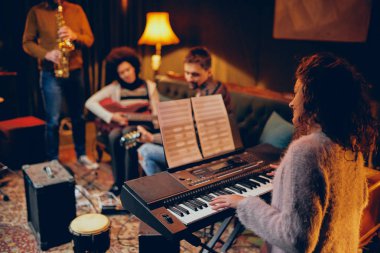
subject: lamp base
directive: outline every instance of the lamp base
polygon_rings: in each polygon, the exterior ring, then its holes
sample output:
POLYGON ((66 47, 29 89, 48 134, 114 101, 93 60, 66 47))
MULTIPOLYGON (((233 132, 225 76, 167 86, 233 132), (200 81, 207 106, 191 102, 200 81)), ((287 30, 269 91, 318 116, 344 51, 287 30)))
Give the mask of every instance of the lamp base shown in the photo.
POLYGON ((161 62, 161 55, 157 54, 153 54, 155 55, 152 55, 151 60, 151 66, 155 73, 158 72, 161 62))

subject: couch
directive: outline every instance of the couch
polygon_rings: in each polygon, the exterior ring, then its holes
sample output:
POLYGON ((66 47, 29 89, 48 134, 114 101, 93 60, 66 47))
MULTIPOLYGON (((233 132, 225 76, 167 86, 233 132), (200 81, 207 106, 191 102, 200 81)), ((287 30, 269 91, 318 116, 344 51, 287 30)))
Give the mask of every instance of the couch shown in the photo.
MULTIPOLYGON (((232 102, 234 110, 234 117, 239 128, 242 140, 245 147, 251 147, 260 143, 264 128, 268 120, 274 111, 286 121, 291 123, 292 112, 288 105, 291 99, 291 95, 271 91, 252 87, 242 87, 232 84, 226 84, 227 87, 231 94, 232 102)), ((191 97, 195 93, 191 90, 190 90, 186 81, 181 78, 176 78, 163 75, 156 78, 157 87, 159 92, 161 101, 165 101, 175 99, 181 99, 191 97)))
MULTIPOLYGON (((273 112, 276 112, 284 121, 291 122, 292 112, 288 105, 291 98, 288 94, 284 94, 272 91, 251 87, 243 87, 232 84, 226 84, 231 94, 235 121, 237 123, 243 143, 246 148, 254 146, 264 142, 271 144, 283 150, 290 141, 292 132, 290 132, 289 126, 285 126, 286 135, 283 134, 284 128, 277 128, 277 130, 273 130, 273 123, 277 127, 282 121, 272 121, 272 125, 266 133, 267 138, 262 138, 264 129, 273 112)), ((165 101, 178 99, 182 99, 194 96, 194 91, 190 90, 187 82, 182 77, 170 77, 166 75, 160 75, 155 78, 160 98, 160 101, 165 101)), ((96 156, 98 163, 102 158, 103 151, 107 151, 108 141, 107 137, 98 132, 97 137, 96 149, 97 153, 96 156)))

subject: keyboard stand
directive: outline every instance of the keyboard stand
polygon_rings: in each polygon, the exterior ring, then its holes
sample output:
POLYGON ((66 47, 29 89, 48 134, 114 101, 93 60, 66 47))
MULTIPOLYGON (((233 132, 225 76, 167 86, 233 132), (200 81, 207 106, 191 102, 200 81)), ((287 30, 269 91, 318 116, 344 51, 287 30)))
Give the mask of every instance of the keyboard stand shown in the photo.
POLYGON ((241 224, 239 220, 237 218, 235 226, 232 232, 225 243, 224 244, 221 249, 221 252, 227 252, 227 251, 231 246, 233 242, 234 242, 238 235, 239 236, 245 229, 245 227, 241 224))
POLYGON ((224 246, 224 242, 220 239, 222 235, 232 220, 233 220, 234 216, 232 216, 227 218, 222 222, 222 223, 218 230, 210 240, 207 244, 207 247, 203 247, 203 248, 201 251, 201 253, 209 253, 210 251, 211 248, 213 253, 214 252, 216 252, 213 249, 215 246, 217 242, 222 242, 224 246))
POLYGON ((244 230, 245 229, 238 219, 235 220, 235 224, 236 223, 232 232, 229 236, 227 240, 225 242, 220 239, 222 235, 227 228, 231 221, 234 221, 235 216, 231 216, 231 217, 226 218, 222 223, 218 230, 215 234, 207 244, 207 247, 204 247, 200 252, 200 253, 204 253, 215 252, 214 248, 217 242, 219 242, 223 243, 223 245, 220 252, 227 252, 227 251, 235 240, 237 236, 239 236, 244 230))

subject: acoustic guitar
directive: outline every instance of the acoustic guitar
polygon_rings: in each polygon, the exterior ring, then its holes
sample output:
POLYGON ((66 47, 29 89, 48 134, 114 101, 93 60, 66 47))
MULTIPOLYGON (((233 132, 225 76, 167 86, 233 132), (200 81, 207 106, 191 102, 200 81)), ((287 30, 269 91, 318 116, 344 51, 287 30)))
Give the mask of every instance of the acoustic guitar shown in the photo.
MULTIPOLYGON (((128 125, 144 124, 151 126, 156 127, 157 116, 152 115, 149 106, 150 106, 148 102, 144 102, 132 104, 133 105, 124 106, 117 102, 109 98, 107 98, 101 101, 100 100, 100 105, 105 109, 110 112, 122 112, 124 116, 128 119, 128 125)), ((112 129, 117 128, 122 128, 126 126, 122 126, 115 122, 108 123, 99 118, 95 118, 95 123, 96 129, 103 134, 108 135, 112 129)))
POLYGON ((120 145, 125 147, 126 151, 127 150, 136 146, 137 144, 137 140, 141 137, 141 133, 139 131, 135 130, 130 132, 129 132, 123 135, 120 140, 120 145))

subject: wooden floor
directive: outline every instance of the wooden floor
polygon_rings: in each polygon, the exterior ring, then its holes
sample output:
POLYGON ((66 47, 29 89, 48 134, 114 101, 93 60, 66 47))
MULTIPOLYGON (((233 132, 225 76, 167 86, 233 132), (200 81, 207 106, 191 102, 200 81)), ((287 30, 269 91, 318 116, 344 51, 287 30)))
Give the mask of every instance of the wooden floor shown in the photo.
MULTIPOLYGON (((65 130, 65 127, 60 127, 60 147, 59 160, 63 162, 75 162, 76 160, 73 141, 72 134, 70 130, 65 130)), ((95 151, 96 137, 96 133, 95 126, 93 122, 88 122, 86 125, 86 153, 91 159, 95 159, 97 155, 95 151)), ((111 160, 110 156, 105 152, 101 162, 107 163, 111 160)))

